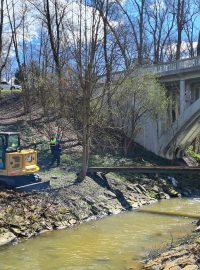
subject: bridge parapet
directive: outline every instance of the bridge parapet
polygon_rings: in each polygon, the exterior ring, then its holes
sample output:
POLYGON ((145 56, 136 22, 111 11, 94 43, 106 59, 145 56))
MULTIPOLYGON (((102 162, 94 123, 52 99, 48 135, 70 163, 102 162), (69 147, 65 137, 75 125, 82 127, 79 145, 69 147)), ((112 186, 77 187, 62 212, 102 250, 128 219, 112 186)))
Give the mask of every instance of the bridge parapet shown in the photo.
POLYGON ((144 70, 151 73, 164 73, 172 71, 176 71, 177 72, 181 70, 186 69, 198 67, 200 67, 200 58, 199 56, 197 57, 187 59, 183 59, 172 62, 158 64, 145 67, 143 67, 144 70))
MULTIPOLYGON (((200 56, 196 57, 187 59, 181 59, 176 61, 163 63, 146 66, 139 67, 135 67, 132 69, 133 75, 133 77, 135 73, 136 77, 139 74, 149 73, 158 74, 162 76, 162 72, 165 75, 172 73, 170 72, 177 73, 182 70, 186 70, 185 71, 196 68, 200 68, 200 56)), ((114 82, 118 82, 118 80, 124 78, 126 72, 122 71, 117 71, 119 72, 114 72, 113 71, 111 80, 114 82)), ((106 81, 106 75, 103 75, 99 77, 98 82, 99 84, 107 82, 106 81)), ((130 72, 126 73, 130 75, 130 72)))

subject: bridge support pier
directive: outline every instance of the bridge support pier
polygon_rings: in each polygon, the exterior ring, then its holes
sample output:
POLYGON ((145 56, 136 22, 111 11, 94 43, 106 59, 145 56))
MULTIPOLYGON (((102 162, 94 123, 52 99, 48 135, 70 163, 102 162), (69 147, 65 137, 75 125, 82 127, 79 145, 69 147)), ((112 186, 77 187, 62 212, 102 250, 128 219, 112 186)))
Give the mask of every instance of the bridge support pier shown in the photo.
POLYGON ((185 99, 186 95, 186 85, 185 80, 180 80, 180 114, 182 114, 184 112, 186 104, 186 97, 185 99))

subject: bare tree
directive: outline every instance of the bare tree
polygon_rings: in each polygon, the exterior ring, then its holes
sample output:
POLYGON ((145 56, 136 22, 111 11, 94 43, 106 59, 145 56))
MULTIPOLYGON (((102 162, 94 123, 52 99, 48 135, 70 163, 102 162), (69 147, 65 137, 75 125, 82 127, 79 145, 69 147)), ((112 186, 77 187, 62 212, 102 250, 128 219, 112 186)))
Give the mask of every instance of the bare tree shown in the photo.
MULTIPOLYGON (((193 4, 195 3, 190 0, 176 0, 172 12, 175 13, 176 19, 177 38, 176 53, 176 60, 180 59, 181 57, 181 48, 183 37, 183 32, 185 27, 192 19, 196 12, 193 8, 193 4)), ((189 36, 190 40, 191 40, 191 35, 189 36)), ((186 28, 186 34, 187 32, 187 26, 186 28)))
POLYGON ((102 6, 99 6, 99 1, 96 1, 92 6, 88 6, 86 1, 79 0, 76 7, 78 15, 78 19, 76 16, 72 21, 70 18, 68 25, 72 38, 71 47, 71 53, 73 61, 70 64, 70 68, 68 74, 68 93, 71 93, 69 97, 65 99, 69 101, 72 96, 75 93, 71 106, 76 106, 76 110, 75 114, 76 122, 74 120, 75 128, 81 135, 82 139, 83 153, 82 168, 80 176, 82 180, 85 176, 87 171, 91 146, 91 138, 93 137, 96 126, 100 126, 102 121, 104 121, 105 112, 109 107, 111 98, 115 90, 112 82, 115 81, 114 85, 120 80, 121 74, 117 77, 113 78, 113 72, 117 70, 118 65, 116 64, 120 49, 112 31, 108 31, 110 28, 107 23, 109 20, 109 1, 101 2, 102 6))
POLYGON ((82 110, 80 117, 80 120, 82 132, 82 142, 83 150, 82 169, 79 177, 83 180, 86 175, 88 166, 90 147, 91 130, 92 126, 93 119, 93 115, 92 100, 95 99, 94 95, 96 90, 97 76, 98 69, 97 68, 99 50, 98 46, 100 29, 100 24, 101 20, 97 10, 92 8, 88 10, 86 3, 81 0, 77 1, 78 7, 79 12, 77 26, 75 21, 72 22, 71 29, 73 36, 72 54, 74 57, 75 65, 72 66, 72 68, 77 75, 77 83, 79 87, 78 91, 79 93, 82 110), (89 15, 89 21, 87 20, 89 15))
POLYGON ((5 9, 6 11, 6 7, 4 1, 5 0, 1 0, 0 3, 0 79, 1 81, 2 73, 2 72, 5 67, 8 60, 9 55, 11 47, 12 41, 10 36, 8 32, 7 34, 5 31, 5 20, 7 13, 6 15, 5 9))
POLYGON ((188 53, 189 57, 193 57, 195 56, 195 52, 194 43, 197 38, 196 29, 196 22, 198 19, 198 14, 197 16, 198 11, 196 7, 197 6, 192 6, 190 10, 190 13, 184 27, 184 30, 186 34, 187 40, 187 45, 188 53))
POLYGON ((164 56, 168 39, 174 27, 175 15, 170 13, 170 8, 172 4, 173 6, 173 1, 169 0, 161 1, 163 0, 154 1, 154 0, 146 3, 146 7, 145 5, 148 21, 147 19, 148 23, 144 26, 148 29, 146 30, 151 34, 151 38, 153 45, 153 63, 158 63, 164 61, 164 56), (150 6, 151 8, 148 7, 150 6))
POLYGON ((137 54, 137 60, 139 65, 143 64, 144 53, 145 45, 144 47, 145 35, 145 24, 146 10, 145 8, 146 0, 130 0, 128 7, 128 9, 125 8, 123 4, 120 0, 116 0, 116 1, 120 7, 128 21, 131 32, 128 34, 132 34, 135 45, 135 47, 137 54), (135 11, 129 13, 130 10, 135 11))
MULTIPOLYGON (((41 25, 45 26, 47 30, 49 43, 51 48, 52 55, 55 66, 55 71, 57 75, 59 80, 61 80, 63 74, 62 73, 64 65, 66 65, 67 59, 66 49, 68 46, 68 40, 67 33, 64 29, 64 23, 68 9, 68 3, 64 3, 63 1, 55 0, 45 0, 41 1, 35 0, 28 0, 31 4, 37 10, 38 14, 37 18, 39 18, 41 22, 41 25)), ((64 94, 60 83, 59 102, 60 107, 61 106, 60 114, 64 110, 64 106, 63 102, 64 98, 64 94)), ((46 58, 48 57, 46 54, 46 58)), ((45 44, 42 45, 45 46, 45 44)), ((47 48, 48 47, 42 47, 47 48)))
POLYGON ((24 112, 27 113, 29 112, 30 108, 29 96, 29 92, 26 83, 26 60, 25 53, 26 55, 25 48, 25 25, 26 17, 28 9, 26 3, 27 2, 18 3, 17 1, 11 0, 12 1, 6 0, 6 6, 9 22, 10 27, 12 35, 12 44, 14 48, 15 55, 18 66, 19 72, 21 73, 23 96, 24 112), (21 4, 21 8, 20 12, 17 12, 19 5, 20 4, 21 4), (19 34, 21 37, 21 30, 22 32, 22 39, 20 38, 19 40, 19 34), (20 42, 20 40, 22 42, 22 46, 20 42))

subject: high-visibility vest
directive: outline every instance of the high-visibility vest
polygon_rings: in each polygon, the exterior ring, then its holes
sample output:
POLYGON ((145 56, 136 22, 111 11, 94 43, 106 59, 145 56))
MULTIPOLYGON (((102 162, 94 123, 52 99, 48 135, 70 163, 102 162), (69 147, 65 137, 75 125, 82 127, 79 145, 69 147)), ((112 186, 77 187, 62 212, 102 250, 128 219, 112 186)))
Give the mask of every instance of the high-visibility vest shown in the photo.
POLYGON ((57 140, 56 138, 52 138, 50 142, 50 144, 56 144, 57 140))

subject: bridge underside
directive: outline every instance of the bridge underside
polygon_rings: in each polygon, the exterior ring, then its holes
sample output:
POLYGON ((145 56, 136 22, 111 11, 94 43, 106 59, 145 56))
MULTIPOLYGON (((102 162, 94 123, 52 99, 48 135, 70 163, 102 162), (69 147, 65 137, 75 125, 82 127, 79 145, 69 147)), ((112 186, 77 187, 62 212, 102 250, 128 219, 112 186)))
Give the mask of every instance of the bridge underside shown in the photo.
POLYGON ((157 121, 149 120, 140 123, 143 130, 143 134, 137 136, 137 142, 144 146, 148 150, 153 152, 158 155, 170 159, 183 156, 187 147, 192 144, 195 139, 200 136, 200 56, 190 59, 182 59, 182 60, 170 63, 164 63, 161 65, 150 66, 145 69, 146 72, 150 72, 158 74, 160 80, 165 86, 170 101, 167 110, 162 113, 157 121))
POLYGON ((162 150, 161 155, 169 159, 184 157, 183 156, 187 147, 191 145, 193 141, 197 138, 200 133, 200 111, 195 115, 182 127, 180 129, 176 134, 171 140, 166 147, 162 150))

